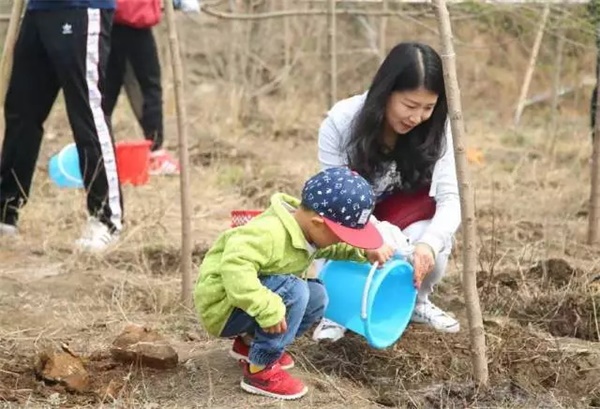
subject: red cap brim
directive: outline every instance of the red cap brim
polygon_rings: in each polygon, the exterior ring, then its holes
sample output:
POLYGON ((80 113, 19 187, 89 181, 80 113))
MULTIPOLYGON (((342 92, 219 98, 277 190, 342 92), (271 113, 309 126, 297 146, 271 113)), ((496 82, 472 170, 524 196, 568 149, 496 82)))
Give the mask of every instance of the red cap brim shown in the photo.
POLYGON ((362 229, 356 228, 345 227, 324 217, 323 219, 325 223, 340 240, 354 247, 370 250, 373 249, 377 249, 384 244, 383 238, 375 226, 375 225, 369 222, 362 229))

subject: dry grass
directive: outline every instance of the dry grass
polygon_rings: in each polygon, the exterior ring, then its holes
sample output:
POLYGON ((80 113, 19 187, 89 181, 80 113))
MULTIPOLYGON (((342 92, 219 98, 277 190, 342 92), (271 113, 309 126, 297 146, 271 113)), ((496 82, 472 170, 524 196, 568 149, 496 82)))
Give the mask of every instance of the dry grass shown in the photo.
MULTIPOLYGON (((296 372, 306 379, 312 392, 301 402, 285 404, 248 396, 238 390, 239 370, 225 355, 228 342, 209 338, 199 327, 194 312, 181 307, 179 273, 180 211, 178 178, 153 178, 148 186, 124 187, 126 229, 120 246, 102 258, 73 254, 72 245, 86 219, 82 191, 61 190, 52 185, 45 170, 47 159, 71 138, 62 102, 57 105, 50 119, 30 202, 22 213, 21 238, 0 241, 0 407, 193 407, 362 408, 387 406, 429 408, 452 407, 583 407, 600 404, 598 387, 600 367, 597 284, 599 249, 584 244, 590 149, 587 120, 587 91, 564 98, 555 128, 550 127, 547 107, 526 110, 524 127, 517 131, 506 127, 519 83, 515 83, 527 61, 525 41, 535 31, 531 29, 520 39, 472 24, 460 24, 456 36, 476 39, 471 46, 462 44, 458 50, 470 145, 484 151, 484 165, 474 167, 480 248, 480 294, 485 313, 493 389, 479 392, 471 385, 467 332, 447 337, 413 326, 390 351, 373 351, 353 335, 335 345, 316 345, 304 338, 293 349, 301 368, 296 372), (178 350, 181 364, 176 370, 165 372, 115 365, 104 352, 125 324, 132 322, 146 324, 164 333, 178 350), (67 393, 60 385, 47 385, 36 379, 31 368, 37 351, 62 341, 84 356, 95 383, 92 392, 80 395, 67 393), (549 152, 555 135, 557 143, 554 152, 549 152), (497 39, 499 47, 484 46, 497 39)), ((292 21, 296 58, 284 87, 251 98, 253 87, 265 84, 248 83, 242 72, 234 72, 235 87, 227 79, 229 52, 222 26, 207 22, 199 26, 183 17, 180 31, 191 34, 185 38, 191 142, 194 260, 197 265, 212 240, 229 225, 230 209, 265 207, 272 192, 282 190, 297 195, 305 178, 317 169, 316 130, 325 111, 321 78, 325 65, 318 59, 320 23, 292 21)), ((344 54, 340 62, 340 92, 344 95, 362 90, 376 65, 372 56, 362 63, 356 54, 344 54)), ((455 313, 467 328, 459 281, 461 241, 458 236, 449 276, 436 293, 436 301, 455 313)), ((124 101, 114 121, 117 140, 142 137, 124 101)), ((389 37, 437 41, 426 28, 412 24, 390 25, 389 37)), ((591 57, 571 51, 563 80, 572 84, 585 66, 589 71, 591 57)), ((176 131, 172 97, 165 100, 167 147, 176 148, 176 131)), ((347 33, 341 44, 362 45, 351 19, 339 24, 347 33)), ((264 43, 263 69, 277 73, 278 59, 264 43)), ((533 86, 537 90, 547 89, 551 70, 544 64, 533 86)))

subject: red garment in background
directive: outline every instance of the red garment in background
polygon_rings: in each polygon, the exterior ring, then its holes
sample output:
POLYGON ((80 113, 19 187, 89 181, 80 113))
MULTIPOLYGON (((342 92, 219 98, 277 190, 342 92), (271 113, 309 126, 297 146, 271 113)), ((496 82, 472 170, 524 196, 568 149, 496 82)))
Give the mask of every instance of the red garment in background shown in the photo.
POLYGON ((114 17, 114 23, 140 29, 153 27, 159 23, 162 17, 161 0, 116 0, 116 9, 114 17))

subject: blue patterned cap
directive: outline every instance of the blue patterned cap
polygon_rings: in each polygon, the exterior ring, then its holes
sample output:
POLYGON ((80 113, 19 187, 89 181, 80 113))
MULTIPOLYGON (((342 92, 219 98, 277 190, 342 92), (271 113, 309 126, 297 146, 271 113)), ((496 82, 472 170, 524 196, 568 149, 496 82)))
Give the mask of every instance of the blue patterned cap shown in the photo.
POLYGON ((375 227, 368 222, 375 205, 375 196, 373 190, 367 181, 358 174, 345 167, 336 167, 323 170, 307 181, 302 192, 302 204, 322 216, 326 223, 341 240, 354 246, 367 249, 378 248, 383 244, 383 240, 375 227))

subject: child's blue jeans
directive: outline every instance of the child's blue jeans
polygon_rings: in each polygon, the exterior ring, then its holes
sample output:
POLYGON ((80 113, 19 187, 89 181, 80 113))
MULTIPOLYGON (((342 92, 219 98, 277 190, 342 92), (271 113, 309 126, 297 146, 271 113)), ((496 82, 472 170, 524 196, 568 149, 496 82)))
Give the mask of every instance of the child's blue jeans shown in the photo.
POLYGON ((222 337, 230 337, 246 333, 252 334, 254 338, 250 348, 249 359, 252 364, 259 366, 267 366, 277 361, 281 356, 287 346, 309 329, 311 325, 321 319, 327 304, 328 300, 325 288, 321 282, 313 279, 305 280, 292 275, 272 275, 260 277, 260 281, 263 285, 281 297, 286 307, 287 332, 280 334, 270 334, 265 332, 257 323, 255 319, 240 309, 235 309, 229 318, 221 334, 222 337))

